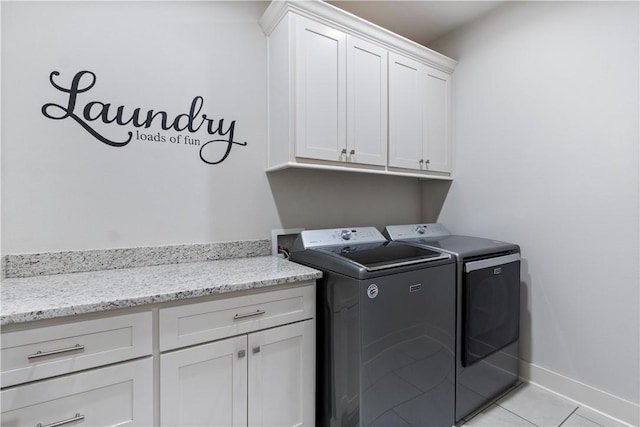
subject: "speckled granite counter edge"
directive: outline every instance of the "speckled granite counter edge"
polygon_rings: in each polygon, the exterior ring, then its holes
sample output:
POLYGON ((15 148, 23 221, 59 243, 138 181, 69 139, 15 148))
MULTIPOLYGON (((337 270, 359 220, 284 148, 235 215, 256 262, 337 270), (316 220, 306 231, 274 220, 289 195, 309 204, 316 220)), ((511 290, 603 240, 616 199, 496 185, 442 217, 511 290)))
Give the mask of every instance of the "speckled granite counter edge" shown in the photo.
POLYGON ((249 240, 201 244, 147 247, 125 248, 78 251, 54 252, 7 255, 2 258, 2 278, 18 278, 57 274, 131 268, 169 264, 212 261, 222 259, 262 256, 271 255, 271 242, 267 240, 249 240))
POLYGON ((319 272, 315 272, 281 279, 260 281, 240 284, 224 288, 215 287, 180 291, 175 293, 151 295, 136 298, 105 301, 101 303, 96 303, 62 307, 57 309, 39 310, 6 315, 0 315, 0 327, 42 320, 50 320, 68 316, 104 312, 117 309, 138 307, 147 305, 174 301, 187 300, 194 298, 236 292, 245 290, 265 288, 273 286, 317 280, 323 274, 319 272))
POLYGON ((116 309, 136 307, 153 304, 184 300, 200 297, 312 281, 323 276, 320 271, 272 256, 226 259, 203 262, 170 264, 113 270, 105 270, 23 278, 14 278, 3 280, 0 290, 0 326, 44 320, 89 313, 105 312, 116 309))

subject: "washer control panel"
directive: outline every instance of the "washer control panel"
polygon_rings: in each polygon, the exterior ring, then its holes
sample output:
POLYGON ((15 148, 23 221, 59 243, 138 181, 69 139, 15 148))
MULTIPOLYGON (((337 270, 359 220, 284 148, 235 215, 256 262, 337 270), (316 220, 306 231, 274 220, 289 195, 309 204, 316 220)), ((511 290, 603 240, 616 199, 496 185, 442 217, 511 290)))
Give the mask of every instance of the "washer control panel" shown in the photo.
POLYGON ((450 235, 449 231, 442 225, 438 223, 429 223, 427 224, 418 224, 396 225, 387 226, 384 231, 384 234, 391 240, 401 240, 421 238, 430 238, 441 237, 450 235))
POLYGON ((349 244, 382 243, 388 240, 374 227, 352 227, 350 228, 324 229, 318 230, 303 230, 300 234, 304 249, 330 246, 349 244))

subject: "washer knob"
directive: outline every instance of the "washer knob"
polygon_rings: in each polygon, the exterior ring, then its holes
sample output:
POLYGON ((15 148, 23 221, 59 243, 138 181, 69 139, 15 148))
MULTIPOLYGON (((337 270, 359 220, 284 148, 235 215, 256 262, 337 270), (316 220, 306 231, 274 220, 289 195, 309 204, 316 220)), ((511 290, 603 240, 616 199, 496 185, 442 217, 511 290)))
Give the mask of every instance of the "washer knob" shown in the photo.
POLYGON ((416 232, 420 234, 424 234, 426 231, 426 227, 420 225, 416 227, 416 232))
POLYGON ((343 230, 342 229, 340 236, 343 240, 350 240, 352 234, 350 230, 345 230, 347 229, 343 230))

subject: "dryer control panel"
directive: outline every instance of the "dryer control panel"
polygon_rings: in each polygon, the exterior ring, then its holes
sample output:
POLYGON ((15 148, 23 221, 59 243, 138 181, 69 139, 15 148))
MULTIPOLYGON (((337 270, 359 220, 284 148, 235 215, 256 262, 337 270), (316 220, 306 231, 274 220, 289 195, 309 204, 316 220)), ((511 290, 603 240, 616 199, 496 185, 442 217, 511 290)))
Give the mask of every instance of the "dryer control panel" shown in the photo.
POLYGON ((358 244, 375 243, 382 243, 387 241, 383 235, 374 227, 353 227, 349 228, 326 229, 316 230, 303 230, 300 235, 304 249, 342 245, 350 243, 358 244))
POLYGON ((390 240, 402 240, 422 238, 431 238, 449 236, 450 234, 448 230, 441 224, 437 223, 430 223, 426 224, 422 223, 423 224, 392 225, 385 228, 384 233, 390 240))

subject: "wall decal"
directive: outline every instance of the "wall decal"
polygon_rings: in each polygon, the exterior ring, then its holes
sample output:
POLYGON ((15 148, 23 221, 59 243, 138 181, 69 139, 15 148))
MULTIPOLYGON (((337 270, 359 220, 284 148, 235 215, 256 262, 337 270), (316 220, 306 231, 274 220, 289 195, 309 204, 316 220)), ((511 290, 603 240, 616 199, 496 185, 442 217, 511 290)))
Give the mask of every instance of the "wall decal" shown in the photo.
POLYGON ((43 105, 41 111, 45 117, 56 120, 72 119, 100 142, 113 147, 124 147, 134 139, 138 141, 169 143, 180 145, 200 147, 199 153, 201 161, 213 165, 218 164, 227 159, 234 145, 247 146, 247 142, 239 142, 234 140, 236 120, 225 123, 225 119, 214 120, 201 113, 205 99, 201 96, 194 97, 189 108, 189 112, 171 116, 167 112, 159 110, 150 110, 144 111, 138 107, 131 110, 123 105, 115 107, 110 103, 95 100, 79 105, 78 95, 85 93, 93 88, 97 80, 95 73, 86 70, 76 73, 68 88, 55 82, 60 75, 58 71, 51 72, 49 78, 51 85, 59 91, 66 94, 66 104, 47 103, 43 105), (97 130, 93 122, 124 127, 132 126, 139 129, 126 131, 127 136, 118 140, 110 139, 97 130), (144 131, 156 123, 164 131, 187 132, 168 136, 160 132, 144 131), (190 134, 205 130, 209 137, 215 138, 204 142, 190 134))

